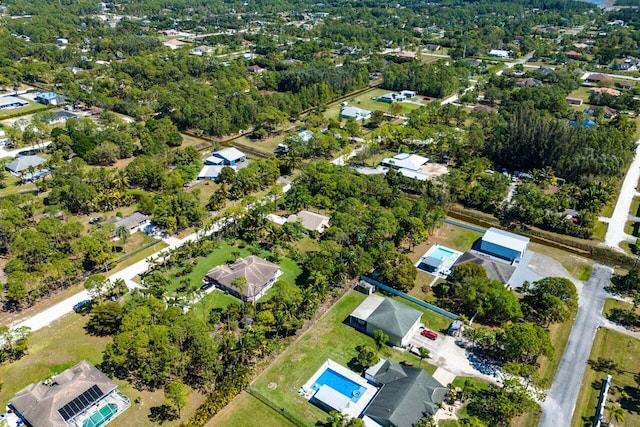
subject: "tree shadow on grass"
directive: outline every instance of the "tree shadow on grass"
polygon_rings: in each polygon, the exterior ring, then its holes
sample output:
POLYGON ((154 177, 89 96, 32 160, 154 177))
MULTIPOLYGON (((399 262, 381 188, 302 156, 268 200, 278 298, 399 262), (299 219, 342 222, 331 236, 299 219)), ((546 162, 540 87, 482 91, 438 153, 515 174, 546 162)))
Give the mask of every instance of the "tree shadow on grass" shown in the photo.
POLYGON ((179 417, 174 409, 166 405, 162 405, 158 406, 150 407, 150 412, 148 418, 151 422, 161 424, 165 422, 176 420, 179 417))
POLYGON ((629 412, 636 413, 640 413, 640 390, 636 387, 629 386, 625 386, 621 397, 619 401, 622 408, 629 412))

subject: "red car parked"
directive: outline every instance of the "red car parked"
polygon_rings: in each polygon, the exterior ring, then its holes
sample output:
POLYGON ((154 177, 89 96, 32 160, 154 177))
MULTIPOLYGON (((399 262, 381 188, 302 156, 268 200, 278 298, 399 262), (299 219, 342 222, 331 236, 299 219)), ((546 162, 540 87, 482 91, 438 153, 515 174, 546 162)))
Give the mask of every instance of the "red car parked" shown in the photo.
POLYGON ((439 335, 435 332, 427 329, 423 329, 421 332, 421 335, 428 338, 432 340, 436 340, 438 336, 439 335))

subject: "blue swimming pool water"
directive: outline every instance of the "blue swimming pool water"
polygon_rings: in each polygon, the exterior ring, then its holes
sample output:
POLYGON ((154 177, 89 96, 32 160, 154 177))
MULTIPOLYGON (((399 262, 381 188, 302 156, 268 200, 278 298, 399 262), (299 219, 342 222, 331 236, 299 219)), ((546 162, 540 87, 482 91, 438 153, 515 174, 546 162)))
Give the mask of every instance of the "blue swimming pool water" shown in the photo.
POLYGON ((441 260, 446 257, 452 256, 455 253, 449 250, 448 250, 441 247, 437 247, 433 253, 430 256, 439 260, 441 260))
POLYGON ((312 388, 317 391, 322 385, 326 385, 337 391, 343 395, 349 397, 353 403, 357 402, 366 390, 366 388, 361 386, 338 373, 328 368, 319 376, 312 388))

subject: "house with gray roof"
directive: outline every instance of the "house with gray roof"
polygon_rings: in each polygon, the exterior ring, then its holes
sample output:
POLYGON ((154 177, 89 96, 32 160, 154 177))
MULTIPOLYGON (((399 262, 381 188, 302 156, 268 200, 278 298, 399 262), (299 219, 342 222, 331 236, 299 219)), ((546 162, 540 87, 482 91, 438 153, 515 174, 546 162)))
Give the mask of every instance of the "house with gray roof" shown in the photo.
POLYGON ((311 231, 315 231, 319 233, 323 233, 329 226, 329 222, 330 218, 326 216, 308 211, 304 210, 291 215, 287 218, 287 222, 294 222, 299 221, 306 230, 311 231))
POLYGON ((38 156, 20 156, 13 161, 5 165, 5 169, 13 175, 16 176, 20 176, 27 172, 30 168, 34 168, 37 172, 46 161, 42 158, 38 156))
POLYGON ((95 367, 86 361, 82 362, 43 382, 31 384, 18 392, 10 402, 10 406, 18 417, 28 426, 37 427, 60 427, 104 425, 117 416, 131 405, 129 399, 118 391, 115 383, 95 367))
POLYGON ((224 290, 245 301, 255 302, 265 294, 273 285, 277 279, 282 273, 279 266, 258 257, 252 255, 245 258, 241 258, 231 265, 220 265, 210 270, 205 276, 204 281, 224 290), (234 279, 245 278, 239 283, 234 279))
POLYGON ((116 229, 122 226, 126 227, 132 232, 148 224, 149 217, 139 212, 136 212, 124 218, 115 217, 106 221, 110 223, 113 223, 116 229))
POLYGON ((467 251, 459 258, 454 265, 454 267, 461 264, 470 262, 481 266, 486 270, 488 279, 497 280, 506 285, 515 271, 516 267, 506 262, 497 259, 484 256, 480 253, 475 251, 467 251))
POLYGON ((443 401, 448 391, 446 387, 421 368, 402 365, 394 361, 383 359, 377 364, 367 370, 364 376, 370 381, 380 386, 380 390, 365 410, 363 416, 366 425, 371 425, 370 420, 383 427, 412 427, 423 417, 434 415, 438 409, 438 405, 443 401))
POLYGON ((350 315, 349 322, 355 327, 371 335, 378 329, 382 330, 389 338, 388 343, 394 346, 403 347, 407 347, 411 339, 419 330, 421 322, 422 312, 394 300, 374 295, 369 295, 350 315))

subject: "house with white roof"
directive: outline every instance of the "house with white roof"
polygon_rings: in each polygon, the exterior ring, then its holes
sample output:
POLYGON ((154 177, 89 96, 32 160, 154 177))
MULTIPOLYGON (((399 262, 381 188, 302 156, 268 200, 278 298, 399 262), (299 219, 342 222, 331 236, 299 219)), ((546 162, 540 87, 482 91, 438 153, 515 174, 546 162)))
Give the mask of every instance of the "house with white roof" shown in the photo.
POLYGON ((197 179, 200 180, 204 180, 217 181, 222 170, 226 166, 220 165, 205 165, 198 174, 197 179))
POLYGON ((381 162, 381 166, 396 170, 400 174, 408 178, 424 181, 429 180, 429 174, 422 171, 422 167, 428 162, 428 158, 416 154, 400 153, 391 158, 384 158, 381 162))
POLYGON ((508 261, 512 263, 520 261, 520 260, 528 249, 529 238, 495 228, 489 228, 485 233, 480 242, 479 249, 480 252, 508 261))
POLYGON ((25 106, 29 104, 29 102, 25 100, 18 98, 14 96, 4 96, 0 98, 0 110, 5 109, 13 109, 25 106))
POLYGON ((367 120, 371 118, 371 111, 355 107, 349 106, 344 106, 341 111, 341 117, 347 119, 353 119, 357 120, 361 119, 363 120, 367 120))
POLYGON ((236 166, 237 164, 246 162, 246 155, 235 147, 229 147, 213 152, 212 155, 205 160, 205 165, 212 165, 219 166, 217 165, 228 166, 236 166))
POLYGON ((509 58, 511 52, 506 50, 495 49, 491 49, 489 53, 489 56, 500 58, 509 58))
POLYGON ((419 171, 421 167, 428 163, 429 159, 423 156, 415 154, 404 153, 400 153, 395 156, 391 158, 384 158, 381 163, 381 165, 387 167, 398 170, 402 169, 406 169, 414 171, 419 171))

